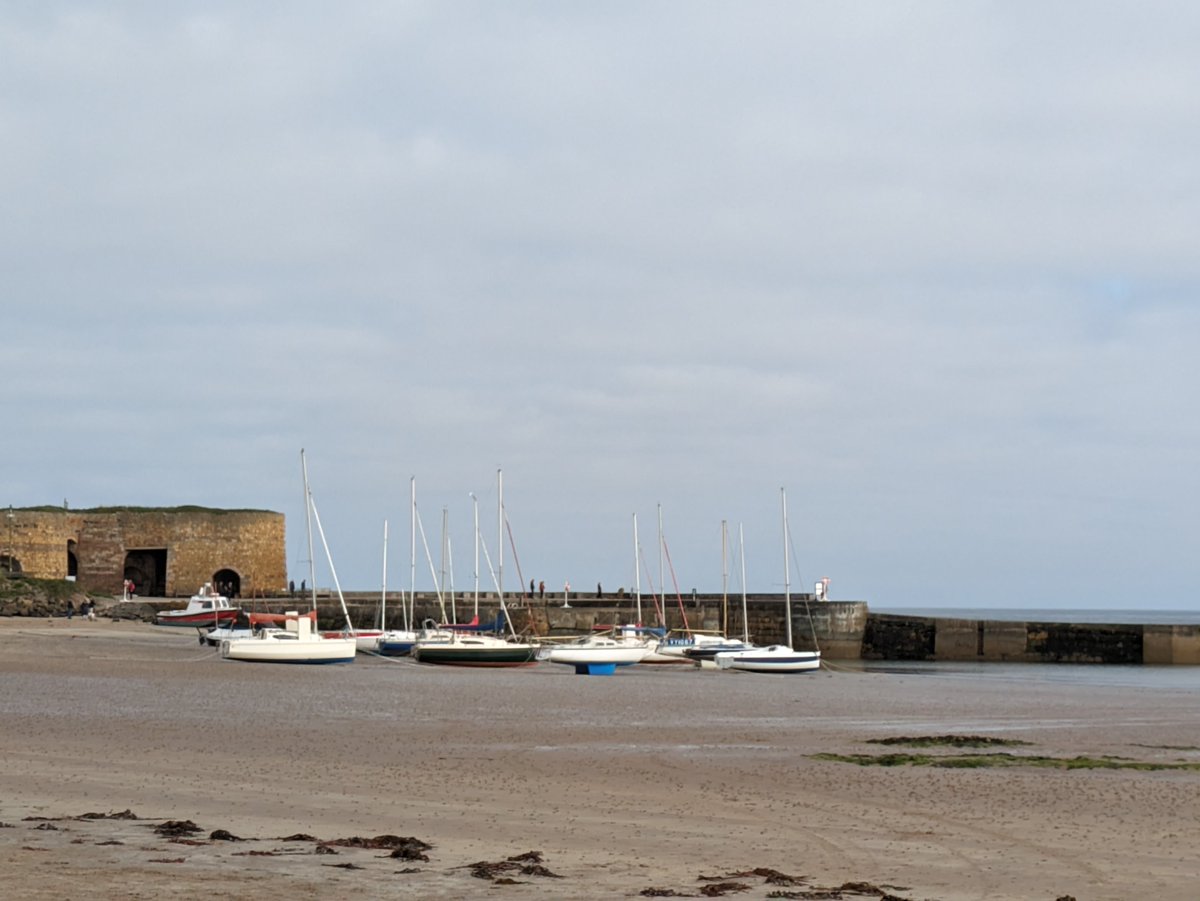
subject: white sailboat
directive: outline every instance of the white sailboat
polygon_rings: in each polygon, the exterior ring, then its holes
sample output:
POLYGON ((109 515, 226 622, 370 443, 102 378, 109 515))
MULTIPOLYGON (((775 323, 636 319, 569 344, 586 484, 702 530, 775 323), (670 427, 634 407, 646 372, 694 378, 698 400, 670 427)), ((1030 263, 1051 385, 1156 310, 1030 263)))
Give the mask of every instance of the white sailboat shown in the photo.
MULTIPOLYGON (((513 640, 474 632, 453 632, 449 641, 440 638, 416 640, 411 653, 418 662, 434 664, 477 667, 504 667, 527 666, 536 663, 537 646, 518 640, 505 604, 503 588, 503 565, 504 515, 502 474, 498 469, 498 549, 497 566, 494 573, 500 609, 513 640)), ((483 550, 486 557, 486 545, 483 550)))
MULTIPOLYGON (((415 600, 416 501, 415 476, 410 481, 411 530, 410 549, 410 577, 411 581, 409 606, 405 607, 402 589, 401 602, 404 624, 402 629, 387 630, 381 621, 381 627, 385 630, 375 639, 374 652, 382 656, 402 656, 410 654, 414 644, 422 634, 410 627, 411 617, 416 614, 409 611, 415 600)), ((386 552, 384 578, 386 583, 386 552)))
POLYGON ((574 641, 558 645, 550 649, 547 659, 551 662, 574 666, 576 674, 595 675, 612 675, 618 666, 625 666, 639 663, 652 649, 644 643, 626 644, 620 639, 603 635, 591 635, 574 641))
POLYGON ((793 649, 789 556, 790 540, 787 512, 786 491, 781 488, 784 548, 785 590, 785 616, 786 644, 719 653, 714 657, 718 667, 748 672, 767 673, 793 673, 814 671, 820 669, 820 651, 797 651, 793 649))
POLYGON ((286 613, 283 628, 262 628, 250 637, 224 639, 221 644, 221 656, 227 659, 255 662, 306 664, 352 663, 357 649, 355 638, 350 634, 346 637, 325 637, 315 630, 316 596, 315 565, 313 561, 311 521, 315 518, 346 621, 348 632, 352 633, 353 629, 316 507, 309 488, 306 461, 302 448, 301 457, 304 485, 306 520, 308 531, 310 578, 312 585, 312 612, 304 615, 294 612, 286 613))
POLYGON ((684 649, 684 656, 707 667, 714 666, 717 655, 722 653, 748 651, 754 648, 746 632, 743 609, 743 638, 728 637, 727 560, 727 524, 723 520, 721 524, 722 546, 722 630, 716 637, 702 638, 692 646, 684 649))

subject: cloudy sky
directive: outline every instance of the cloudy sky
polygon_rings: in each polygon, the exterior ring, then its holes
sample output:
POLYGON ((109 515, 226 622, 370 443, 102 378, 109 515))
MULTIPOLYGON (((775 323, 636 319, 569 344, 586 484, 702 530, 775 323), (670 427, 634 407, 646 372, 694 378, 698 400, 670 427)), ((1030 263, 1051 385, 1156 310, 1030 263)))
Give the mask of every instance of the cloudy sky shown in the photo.
MULTIPOLYGON (((446 510, 457 588, 473 584, 473 491, 494 554, 498 470, 524 582, 632 588, 634 513, 644 550, 643 591, 658 586, 657 513, 680 591, 739 586, 736 532, 743 525, 749 589, 783 590, 780 488, 787 487, 796 591, 827 575, 832 595, 884 606, 1198 608, 1198 236, 1200 232, 1200 8, 1184 3, 639 3, 13 3, 0 10, 0 258, 3 268, 3 504, 261 507, 287 514, 289 568, 306 577, 300 448, 343 587, 378 588, 384 519, 391 523, 389 584, 408 583, 409 479, 436 559, 446 510), (722 520, 734 546, 722 567, 722 520)), ((433 583, 422 551, 417 585, 433 583)), ((519 581, 506 549, 505 586, 519 581)))

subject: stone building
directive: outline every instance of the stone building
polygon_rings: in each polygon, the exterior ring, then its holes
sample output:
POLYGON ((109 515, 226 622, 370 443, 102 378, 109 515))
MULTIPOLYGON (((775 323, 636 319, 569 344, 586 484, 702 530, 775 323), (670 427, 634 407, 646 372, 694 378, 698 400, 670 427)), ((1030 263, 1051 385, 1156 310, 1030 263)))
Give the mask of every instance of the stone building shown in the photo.
POLYGON ((48 579, 73 579, 87 592, 121 594, 125 580, 132 580, 140 596, 190 597, 205 581, 220 585, 239 597, 283 592, 286 585, 285 521, 282 513, 257 510, 223 510, 189 506, 170 508, 100 508, 77 510, 49 507, 9 509, 0 515, 0 569, 48 579))

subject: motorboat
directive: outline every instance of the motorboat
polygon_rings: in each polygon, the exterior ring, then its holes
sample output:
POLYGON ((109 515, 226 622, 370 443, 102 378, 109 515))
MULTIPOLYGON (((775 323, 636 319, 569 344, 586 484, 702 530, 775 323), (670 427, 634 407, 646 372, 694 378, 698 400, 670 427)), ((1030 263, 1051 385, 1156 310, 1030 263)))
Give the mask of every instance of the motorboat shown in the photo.
POLYGON ((227 659, 258 662, 309 664, 352 663, 357 651, 354 637, 327 638, 313 629, 314 615, 288 611, 282 628, 262 626, 252 637, 224 639, 221 644, 221 656, 227 659))
POLYGON ((190 598, 185 608, 158 611, 155 624, 166 626, 203 627, 228 625, 235 621, 241 611, 239 607, 232 606, 227 598, 215 591, 210 583, 204 583, 196 594, 190 598))

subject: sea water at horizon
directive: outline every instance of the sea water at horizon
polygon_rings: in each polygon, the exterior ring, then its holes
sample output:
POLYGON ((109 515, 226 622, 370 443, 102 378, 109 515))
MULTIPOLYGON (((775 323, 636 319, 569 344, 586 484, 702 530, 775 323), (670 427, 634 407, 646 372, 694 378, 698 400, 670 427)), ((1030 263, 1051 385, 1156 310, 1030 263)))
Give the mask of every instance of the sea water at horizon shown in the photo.
POLYGON ((900 605, 886 606, 870 604, 871 612, 925 617, 1018 622, 1165 625, 1200 625, 1200 611, 1180 610, 1009 608, 925 607, 900 605))

